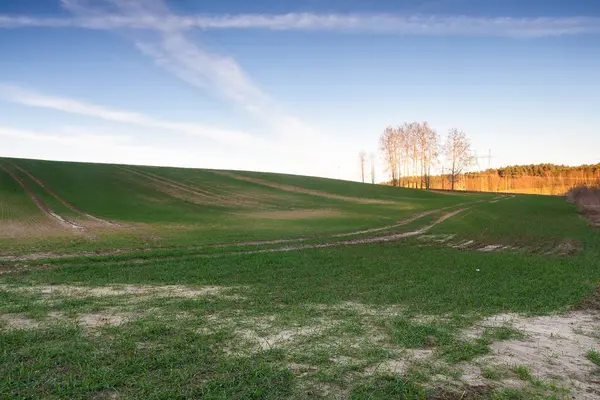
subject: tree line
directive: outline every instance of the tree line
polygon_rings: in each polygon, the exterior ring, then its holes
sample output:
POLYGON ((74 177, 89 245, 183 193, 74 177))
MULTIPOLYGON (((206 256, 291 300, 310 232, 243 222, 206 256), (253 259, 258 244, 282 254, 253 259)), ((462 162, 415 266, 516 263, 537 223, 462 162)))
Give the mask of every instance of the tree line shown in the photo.
POLYGON ((559 165, 547 163, 541 164, 515 165, 494 169, 488 169, 482 172, 473 172, 468 174, 486 174, 484 175, 496 174, 501 177, 508 177, 515 178, 527 176, 532 177, 567 177, 571 176, 575 177, 584 176, 591 176, 593 177, 600 176, 600 163, 596 164, 586 164, 578 166, 571 166, 559 165))
MULTIPOLYGON (((427 189, 440 189, 549 194, 564 194, 571 188, 581 185, 590 186, 600 186, 600 164, 572 166, 549 164, 515 165, 481 171, 471 172, 467 171, 469 167, 477 164, 477 158, 471 148, 470 140, 463 131, 451 128, 443 139, 427 122, 411 122, 394 127, 390 126, 386 127, 379 138, 379 149, 386 171, 389 175, 389 181, 383 183, 397 186, 427 189)), ((360 152, 359 157, 362 181, 366 181, 367 156, 366 152, 360 152)), ((371 182, 375 184, 375 155, 370 153, 371 182)))
MULTIPOLYGON (((457 129, 450 129, 443 142, 438 133, 426 122, 411 122, 395 127, 389 126, 384 130, 379 139, 379 149, 382 155, 386 171, 390 174, 391 184, 397 186, 412 187, 426 189, 430 189, 432 185, 432 171, 443 165, 447 166, 447 173, 450 183, 450 188, 454 190, 459 176, 465 169, 474 164, 475 159, 472 155, 470 141, 464 132, 457 129)), ((361 151, 359 157, 363 182, 365 181, 364 175, 366 155, 361 151)), ((373 172, 374 164, 372 159, 371 166, 373 172)), ((374 173, 371 174, 374 182, 374 173)))

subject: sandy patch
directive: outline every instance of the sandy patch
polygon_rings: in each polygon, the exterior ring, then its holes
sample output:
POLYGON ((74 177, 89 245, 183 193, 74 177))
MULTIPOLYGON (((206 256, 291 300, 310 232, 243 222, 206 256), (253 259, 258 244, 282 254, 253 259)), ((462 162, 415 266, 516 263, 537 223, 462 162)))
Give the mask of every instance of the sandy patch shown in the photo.
POLYGON ((402 375, 414 362, 424 360, 430 358, 434 354, 434 350, 424 349, 404 349, 402 352, 402 358, 389 360, 385 360, 379 363, 370 366, 365 369, 366 374, 383 374, 402 375))
MULTIPOLYGON (((478 329, 488 326, 500 326, 509 324, 526 334, 526 338, 492 343, 493 354, 479 359, 483 365, 502 365, 507 366, 524 365, 528 367, 534 377, 557 383, 569 389, 576 399, 600 399, 600 377, 597 367, 586 358, 586 353, 591 349, 600 350, 600 341, 597 336, 600 331, 600 314, 588 312, 572 312, 565 315, 534 317, 523 317, 515 315, 501 315, 486 319, 478 329)), ((475 374, 469 374, 464 378, 473 382, 482 378, 475 374)), ((465 335, 472 336, 476 331, 472 330, 465 335)))
POLYGON ((82 326, 88 328, 96 328, 106 326, 118 326, 122 324, 131 320, 136 314, 131 313, 127 313, 114 311, 105 311, 105 312, 85 314, 78 317, 77 319, 77 323, 82 326))
POLYGON ((231 287, 211 286, 192 287, 181 285, 163 285, 159 286, 149 285, 115 285, 95 287, 90 286, 58 285, 18 286, 4 285, 0 285, 0 290, 39 293, 45 296, 54 296, 76 298, 114 296, 134 296, 138 298, 163 297, 190 298, 212 296, 219 296, 224 298, 237 299, 241 298, 240 296, 228 293, 224 293, 238 288, 231 287))
POLYGON ((356 302, 343 302, 335 305, 314 305, 313 307, 318 310, 322 310, 331 313, 342 313, 346 312, 357 313, 363 316, 386 316, 388 317, 402 315, 406 308, 407 307, 399 305, 379 306, 374 306, 356 302))
POLYGON ((322 328, 318 326, 310 326, 306 327, 300 327, 293 329, 289 329, 283 330, 271 335, 265 336, 261 336, 252 330, 241 330, 236 333, 246 340, 256 344, 261 350, 266 350, 275 348, 279 348, 296 340, 316 335, 322 331, 322 328))
POLYGON ((27 239, 34 238, 39 238, 64 236, 70 232, 52 221, 52 220, 42 217, 35 222, 29 221, 0 221, 0 238, 11 238, 9 239, 23 238, 27 239))
POLYGON ((8 329, 34 329, 39 327, 40 323, 39 321, 31 319, 19 314, 2 314, 0 317, 0 321, 3 326, 8 329))
POLYGON ((244 215, 256 218, 281 219, 289 220, 300 219, 323 218, 334 217, 338 217, 342 215, 341 211, 329 209, 318 209, 316 210, 293 210, 271 211, 267 211, 244 214, 244 215))
POLYGON ((57 312, 50 312, 45 319, 40 321, 29 318, 21 314, 6 314, 0 315, 0 320, 3 324, 5 329, 11 330, 16 329, 35 329, 51 325, 62 322, 73 322, 85 328, 95 328, 103 326, 118 326, 136 317, 136 313, 127 313, 114 310, 109 310, 101 312, 80 315, 74 319, 69 319, 65 314, 57 312))

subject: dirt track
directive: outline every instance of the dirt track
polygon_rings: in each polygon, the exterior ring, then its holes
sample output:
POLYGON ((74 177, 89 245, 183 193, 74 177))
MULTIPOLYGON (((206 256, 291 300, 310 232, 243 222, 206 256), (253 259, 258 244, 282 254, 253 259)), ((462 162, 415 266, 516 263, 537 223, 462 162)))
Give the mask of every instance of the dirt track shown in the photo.
POLYGON ((43 200, 33 192, 29 186, 17 175, 3 164, 0 164, 0 167, 12 177, 24 190, 30 197, 42 212, 53 219, 57 221, 62 225, 75 229, 83 230, 83 227, 71 221, 70 221, 59 215, 49 208, 43 200))
POLYGON ((42 181, 23 168, 15 164, 12 164, 14 167, 26 175, 44 189, 57 200, 66 207, 70 209, 70 210, 83 216, 109 225, 116 225, 116 224, 98 217, 92 215, 76 207, 72 204, 61 197, 42 181))
POLYGON ((393 204, 396 202, 386 200, 372 199, 357 197, 338 195, 326 192, 319 191, 295 186, 276 183, 260 179, 238 175, 234 173, 222 171, 214 171, 215 173, 239 180, 241 180, 290 192, 301 193, 338 200, 350 201, 368 204, 393 204))

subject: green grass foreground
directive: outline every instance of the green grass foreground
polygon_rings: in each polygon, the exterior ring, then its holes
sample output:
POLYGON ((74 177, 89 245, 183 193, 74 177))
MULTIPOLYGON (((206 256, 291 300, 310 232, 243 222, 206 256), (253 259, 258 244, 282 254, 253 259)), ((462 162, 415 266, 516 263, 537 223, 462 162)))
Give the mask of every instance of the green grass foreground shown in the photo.
MULTIPOLYGON (((10 174, 0 169, 0 227, 6 234, 0 238, 0 398, 182 399, 187 398, 223 399, 228 398, 259 399, 303 398, 402 399, 565 399, 579 394, 565 382, 524 365, 494 364, 494 344, 531 339, 513 325, 482 326, 487 317, 507 314, 529 318, 576 311, 594 315, 584 299, 592 295, 600 282, 600 231, 592 229, 562 197, 446 194, 287 175, 1 159, 0 163, 17 176, 54 212, 83 226, 82 230, 65 227, 39 209, 10 174), (463 376, 475 366, 482 384, 475 386, 463 376), (45 184, 43 188, 17 166, 45 184), (508 380, 521 382, 519 387, 507 386, 508 380)), ((580 358, 588 364, 591 382, 597 372, 598 348, 585 348, 580 358)))

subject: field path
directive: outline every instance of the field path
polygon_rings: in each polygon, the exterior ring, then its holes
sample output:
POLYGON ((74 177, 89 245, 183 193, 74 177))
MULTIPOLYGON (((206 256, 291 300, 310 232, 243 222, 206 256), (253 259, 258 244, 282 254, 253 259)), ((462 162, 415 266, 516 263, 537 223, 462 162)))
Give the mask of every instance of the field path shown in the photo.
MULTIPOLYGON (((301 237, 285 239, 260 240, 224 243, 207 244, 202 246, 187 248, 191 250, 197 249, 198 251, 209 248, 220 248, 233 247, 299 243, 314 239, 328 239, 359 235, 378 232, 404 226, 421 218, 452 207, 457 207, 465 204, 463 204, 425 211, 414 215, 393 225, 337 234, 330 234, 311 237, 301 237)), ((249 254, 267 252, 287 251, 303 249, 319 248, 366 243, 385 242, 423 234, 439 223, 467 209, 467 207, 444 214, 433 223, 423 228, 417 230, 388 235, 365 237, 329 243, 321 243, 301 245, 292 245, 269 249, 229 252, 215 255, 195 254, 199 256, 215 256, 233 254, 249 254)), ((0 257, 0 261, 23 261, 50 258, 62 259, 89 256, 123 255, 124 254, 150 252, 155 248, 146 248, 144 249, 122 249, 91 252, 83 252, 62 254, 48 253, 42 253, 0 257)))
POLYGON ((339 195, 295 186, 276 183, 261 179, 243 176, 231 172, 221 171, 215 171, 215 173, 232 178, 278 189, 290 192, 301 193, 338 200, 358 202, 368 204, 394 204, 394 201, 357 197, 339 195))
POLYGON ((199 254, 200 257, 218 257, 232 255, 269 253, 295 251, 297 250, 314 249, 348 246, 375 243, 382 243, 396 241, 402 239, 421 235, 425 233, 435 226, 467 209, 466 207, 461 209, 455 210, 442 215, 434 222, 426 226, 416 230, 398 233, 382 236, 364 237, 336 242, 324 243, 318 243, 290 246, 286 246, 275 248, 255 250, 231 252, 226 253, 210 254, 203 255, 199 254))
POLYGON ((46 184, 38 178, 23 168, 15 164, 11 165, 26 175, 44 189, 52 196, 67 208, 76 213, 84 216, 88 218, 110 225, 117 225, 117 224, 92 215, 76 207, 72 204, 58 195, 58 194, 46 184))
MULTIPOLYGON (((121 167, 125 171, 126 171, 162 185, 168 186, 178 191, 181 191, 198 196, 203 199, 209 204, 222 201, 226 201, 229 200, 225 197, 199 188, 190 186, 152 173, 131 168, 121 167)), ((167 191, 163 191, 166 193, 172 195, 167 191)))
POLYGON ((165 183, 183 190, 190 191, 196 194, 208 197, 224 197, 217 194, 201 188, 195 186, 191 186, 181 182, 177 181, 149 172, 132 168, 121 167, 130 172, 143 176, 160 183, 165 183))
POLYGON ((79 229, 83 231, 84 227, 83 227, 73 222, 68 220, 51 210, 41 198, 39 198, 23 180, 11 170, 4 165, 0 163, 0 167, 12 177, 24 190, 30 197, 42 212, 56 220, 63 225, 70 227, 74 229, 79 229))

